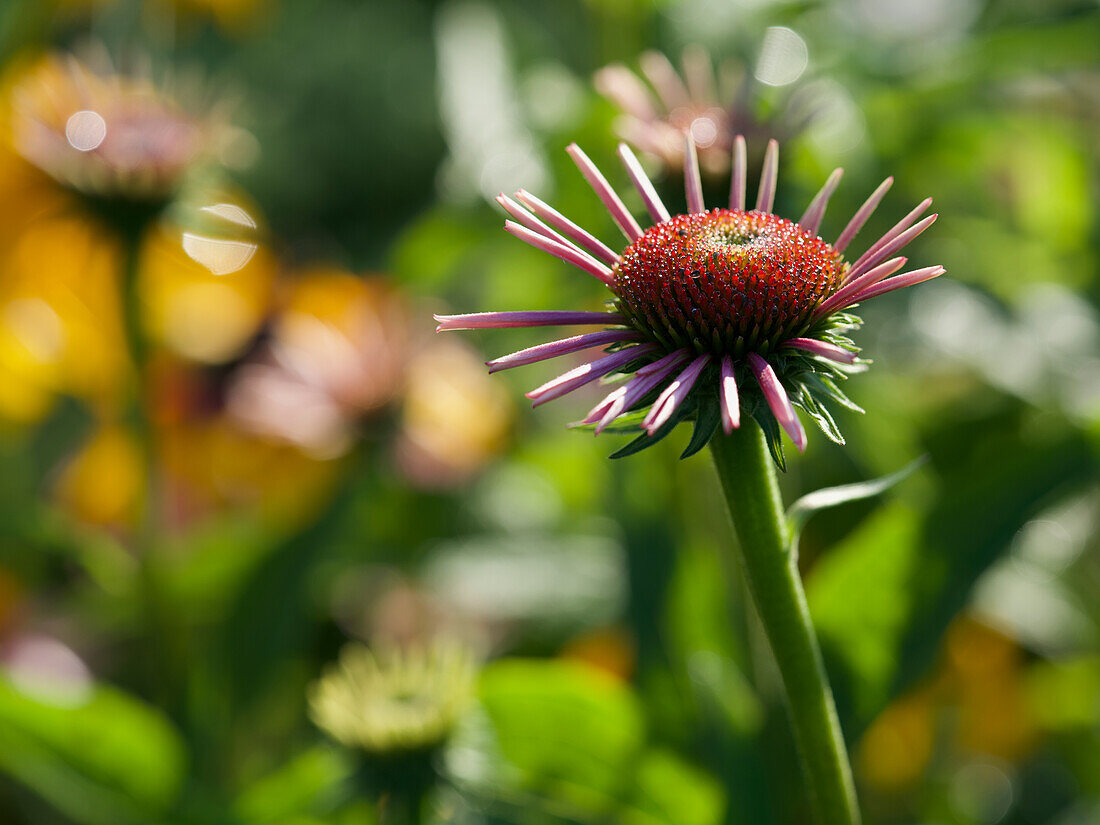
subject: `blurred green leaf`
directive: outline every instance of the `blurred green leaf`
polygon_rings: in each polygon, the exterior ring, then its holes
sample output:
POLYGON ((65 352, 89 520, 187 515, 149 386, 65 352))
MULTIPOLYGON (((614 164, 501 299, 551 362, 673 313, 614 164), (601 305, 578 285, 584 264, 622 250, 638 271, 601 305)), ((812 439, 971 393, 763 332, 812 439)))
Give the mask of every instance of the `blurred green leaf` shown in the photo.
POLYGON ((329 747, 316 747, 297 756, 274 772, 263 777, 246 788, 237 801, 234 810, 243 821, 257 825, 295 821, 294 817, 321 815, 342 797, 341 787, 352 773, 352 765, 343 753, 329 747))
POLYGON ((637 699, 621 682, 588 666, 560 661, 509 660, 489 666, 482 674, 480 696, 495 729, 502 754, 519 773, 521 784, 529 789, 560 796, 587 808, 607 810, 626 795, 632 767, 644 741, 643 719, 637 699))
POLYGON ((184 745, 165 716, 134 698, 108 686, 95 686, 88 698, 73 706, 50 705, 23 694, 5 676, 0 681, 0 768, 33 789, 73 820, 91 825, 141 825, 162 820, 176 798, 182 782, 185 759, 184 745))
POLYGON ((715 825, 722 820, 725 810, 725 792, 712 777, 688 764, 675 754, 664 750, 652 750, 644 754, 635 769, 634 778, 635 788, 632 806, 622 815, 623 822, 632 825, 646 825, 656 822, 672 825, 715 825))

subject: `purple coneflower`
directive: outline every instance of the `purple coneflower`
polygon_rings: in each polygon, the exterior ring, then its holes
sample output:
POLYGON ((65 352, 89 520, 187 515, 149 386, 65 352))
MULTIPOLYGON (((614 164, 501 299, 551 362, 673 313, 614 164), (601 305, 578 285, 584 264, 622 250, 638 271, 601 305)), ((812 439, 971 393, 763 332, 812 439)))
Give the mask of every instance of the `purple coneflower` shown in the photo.
POLYGON ((862 322, 846 311, 867 299, 941 275, 945 269, 935 265, 898 274, 908 260, 895 254, 935 221, 936 214, 920 219, 932 201, 925 199, 852 262, 843 255, 893 182, 889 177, 879 185, 831 244, 817 235, 828 201, 843 173, 835 169, 797 223, 772 213, 777 178, 778 143, 768 143, 755 208, 746 208, 746 143, 740 135, 734 140, 729 206, 705 209, 695 142, 687 132, 684 161, 687 213, 671 217, 630 148, 620 143, 619 154, 655 225, 644 231, 600 171, 575 143, 567 150, 629 242, 620 254, 525 190, 497 200, 516 221, 506 221, 505 231, 599 279, 614 294, 607 312, 493 312, 436 317, 441 330, 598 324, 607 328, 539 345, 487 362, 492 372, 600 346, 604 354, 568 371, 526 394, 536 406, 600 379, 621 381, 583 420, 597 431, 640 427, 645 431, 612 457, 631 454, 659 440, 681 420, 694 419, 696 428, 684 456, 705 447, 720 423, 727 434, 739 427, 744 413, 755 418, 764 430, 775 461, 783 467, 780 427, 801 451, 807 438, 794 407, 806 411, 833 441, 845 443, 824 403, 830 400, 860 412, 836 384, 865 365, 847 334, 862 322))
POLYGON ((679 169, 683 148, 683 133, 689 130, 696 143, 701 169, 706 176, 728 173, 734 136, 739 133, 753 140, 770 134, 786 138, 801 130, 809 120, 808 115, 799 116, 790 96, 783 99, 773 115, 760 118, 753 107, 756 85, 751 73, 737 61, 724 61, 716 71, 711 56, 703 46, 689 45, 683 50, 679 72, 667 56, 657 50, 644 52, 639 61, 640 76, 622 63, 611 64, 596 71, 594 85, 621 113, 615 124, 618 134, 630 144, 658 158, 668 170, 679 169))

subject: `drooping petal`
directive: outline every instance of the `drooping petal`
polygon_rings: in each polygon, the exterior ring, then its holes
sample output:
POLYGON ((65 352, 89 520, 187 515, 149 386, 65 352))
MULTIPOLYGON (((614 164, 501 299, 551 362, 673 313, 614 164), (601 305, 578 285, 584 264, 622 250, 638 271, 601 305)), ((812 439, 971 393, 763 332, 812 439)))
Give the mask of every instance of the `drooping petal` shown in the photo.
POLYGON ((910 228, 920 215, 924 213, 932 201, 930 197, 923 201, 869 247, 866 252, 855 261, 850 272, 849 279, 853 278, 860 272, 865 271, 865 264, 880 253, 891 241, 910 228))
POLYGON ((437 314, 433 316, 438 323, 437 332, 455 330, 585 325, 622 325, 627 323, 627 317, 618 313, 595 311, 552 311, 509 311, 446 315, 437 314))
POLYGON ((686 398, 703 370, 712 358, 711 354, 704 354, 697 357, 668 385, 655 402, 649 413, 643 421, 643 426, 649 435, 653 435, 657 430, 667 422, 686 398))
POLYGON ((680 349, 646 367, 646 373, 639 369, 628 383, 612 392, 593 409, 585 420, 589 423, 597 421, 596 434, 600 433, 620 415, 640 401, 650 392, 661 384, 691 356, 686 349, 680 349))
POLYGON ((486 362, 490 373, 525 365, 594 347, 620 342, 637 341, 642 339, 641 334, 633 330, 604 330, 579 335, 530 347, 486 362))
POLYGON ((560 397, 604 376, 636 359, 657 350, 654 344, 643 344, 629 347, 570 370, 526 394, 533 402, 534 407, 560 397))
POLYGON ((862 290, 895 273, 907 263, 908 259, 904 257, 896 257, 875 267, 846 284, 837 292, 817 307, 813 315, 814 319, 823 317, 850 304, 852 296, 862 290))
POLYGON ((756 211, 768 213, 772 211, 777 183, 778 167, 778 142, 772 138, 769 142, 765 155, 756 205, 756 211))
POLYGON ((840 181, 843 174, 843 168, 837 168, 831 174, 821 189, 814 197, 803 216, 798 223, 808 232, 813 235, 817 234, 829 200, 840 181))
POLYGON ((933 266, 901 274, 884 280, 859 292, 850 300, 849 304, 860 303, 877 296, 899 289, 917 284, 934 278, 944 274, 946 270, 941 266, 933 266))
POLYGON ((651 217, 655 223, 660 223, 670 220, 670 214, 660 198, 651 181, 634 154, 627 144, 620 143, 618 149, 619 156, 624 164, 651 217))
POLYGON ((643 233, 638 223, 617 194, 600 171, 577 144, 573 143, 567 147, 567 151, 589 184, 606 207, 616 223, 630 242, 637 240, 643 233))
POLYGON ((730 196, 730 209, 741 211, 745 209, 746 196, 747 164, 746 142, 742 135, 737 135, 734 141, 732 153, 732 166, 730 196))
POLYGON ((623 111, 642 121, 651 121, 657 118, 655 103, 649 90, 641 80, 629 69, 621 64, 611 64, 597 71, 594 76, 594 86, 599 93, 613 102, 623 111))
POLYGON ((670 112, 679 107, 690 105, 690 95, 683 81, 667 57, 659 51, 651 50, 642 54, 639 63, 643 73, 653 86, 666 109, 670 112))
POLYGON ((780 347, 790 347, 803 350, 817 356, 840 363, 849 364, 854 364, 858 357, 857 353, 852 352, 836 345, 815 339, 809 338, 793 338, 782 343, 780 347))
POLYGON ((687 206, 689 215, 705 212, 701 179, 697 151, 694 139, 689 129, 684 135, 685 154, 684 159, 684 176, 687 206))
POLYGON ((732 358, 728 354, 723 356, 721 363, 719 391, 720 410, 723 428, 727 435, 740 426, 740 414, 738 390, 735 378, 732 358))
POLYGON ((581 252, 573 245, 568 246, 529 229, 509 220, 505 222, 505 230, 534 247, 548 253, 577 267, 601 280, 606 285, 611 285, 615 279, 611 270, 585 253, 581 252))
POLYGON ((938 214, 933 214, 922 220, 905 231, 898 234, 871 256, 866 256, 862 263, 857 263, 849 273, 846 279, 846 283, 851 283, 865 272, 904 247, 934 223, 938 219, 938 214))
POLYGON ((841 253, 855 237, 876 208, 894 181, 893 177, 887 177, 874 191, 855 214, 834 243, 834 248, 841 253))
POLYGON ((516 199, 549 224, 600 260, 609 265, 615 264, 620 257, 617 253, 597 238, 527 191, 521 189, 516 194, 516 199))
POLYGON ((750 353, 747 357, 748 362, 764 395, 766 402, 779 423, 788 434, 799 451, 805 451, 806 441, 806 433, 794 409, 786 392, 771 365, 756 353, 750 353))

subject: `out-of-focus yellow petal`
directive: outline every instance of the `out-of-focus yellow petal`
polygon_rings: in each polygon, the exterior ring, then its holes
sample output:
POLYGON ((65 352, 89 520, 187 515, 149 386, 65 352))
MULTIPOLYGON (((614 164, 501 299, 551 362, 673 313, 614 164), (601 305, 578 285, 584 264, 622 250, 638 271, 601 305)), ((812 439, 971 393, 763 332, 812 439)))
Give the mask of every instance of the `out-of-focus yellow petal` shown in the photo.
POLYGON ((133 524, 144 492, 145 475, 140 448, 132 434, 117 425, 105 425, 98 430, 64 468, 58 480, 55 491, 58 502, 76 517, 91 524, 110 526, 125 526, 133 524))
POLYGON ((462 481, 478 470, 503 448, 512 423, 514 410, 505 388, 486 374, 482 362, 465 346, 455 340, 439 339, 423 349, 410 365, 403 411, 403 429, 398 445, 398 457, 404 471, 415 482, 431 486, 444 486, 462 481))
POLYGON ((259 329, 270 306, 277 265, 271 252, 256 240, 256 222, 249 211, 232 201, 215 202, 197 210, 203 219, 200 225, 185 227, 165 221, 151 232, 142 249, 141 268, 143 308, 147 319, 147 332, 156 342, 186 358, 205 363, 222 363, 239 355, 259 329))
POLYGON ((121 260, 118 245, 97 223, 77 216, 44 218, 26 226, 14 246, 0 252, 0 319, 0 342, 6 334, 21 343, 40 364, 34 371, 41 386, 105 404, 115 409, 128 377, 129 365, 122 324, 118 283, 121 260))
POLYGON ((920 779, 931 758, 934 741, 934 706, 932 696, 926 691, 917 691, 897 700, 879 715, 864 735, 859 747, 857 764, 864 780, 879 790, 890 792, 896 792, 915 785, 920 779))

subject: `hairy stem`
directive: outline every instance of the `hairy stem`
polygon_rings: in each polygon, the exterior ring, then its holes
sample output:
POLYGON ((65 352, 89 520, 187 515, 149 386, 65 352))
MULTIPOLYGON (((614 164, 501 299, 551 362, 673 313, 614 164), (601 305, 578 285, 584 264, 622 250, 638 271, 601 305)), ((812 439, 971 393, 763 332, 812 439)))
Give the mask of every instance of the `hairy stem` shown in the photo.
POLYGON ((860 817, 849 764, 832 695, 791 546, 773 465, 761 428, 751 418, 729 436, 717 435, 711 442, 711 449, 740 546, 739 562, 777 665, 805 780, 819 825, 858 825, 860 817))

